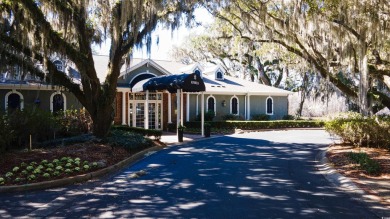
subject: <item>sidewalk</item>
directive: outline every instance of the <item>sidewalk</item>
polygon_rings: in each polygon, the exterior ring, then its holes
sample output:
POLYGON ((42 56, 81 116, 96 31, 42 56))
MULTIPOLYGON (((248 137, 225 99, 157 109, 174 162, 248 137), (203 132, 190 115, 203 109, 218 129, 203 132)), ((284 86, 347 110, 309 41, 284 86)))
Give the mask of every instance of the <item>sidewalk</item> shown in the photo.
POLYGON ((163 132, 162 136, 160 141, 166 144, 167 145, 171 145, 180 143, 180 144, 184 142, 189 142, 195 140, 204 138, 202 135, 198 134, 188 134, 184 133, 183 140, 183 142, 178 142, 178 138, 176 134, 177 133, 171 132, 163 132))

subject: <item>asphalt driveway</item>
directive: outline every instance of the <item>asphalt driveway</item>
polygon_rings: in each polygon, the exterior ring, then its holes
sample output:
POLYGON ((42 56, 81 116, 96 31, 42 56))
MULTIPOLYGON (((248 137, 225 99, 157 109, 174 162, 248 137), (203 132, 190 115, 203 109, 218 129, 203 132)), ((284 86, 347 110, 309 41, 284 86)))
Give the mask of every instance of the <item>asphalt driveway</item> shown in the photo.
POLYGON ((315 155, 332 142, 328 134, 321 130, 291 130, 289 131, 275 131, 240 134, 208 139, 168 148, 151 155, 118 173, 103 180, 81 185, 43 191, 6 194, 0 194, 0 218, 9 217, 27 217, 104 218, 131 218, 135 217, 162 218, 323 218, 376 218, 375 214, 368 210, 367 206, 334 187, 317 171, 315 155))

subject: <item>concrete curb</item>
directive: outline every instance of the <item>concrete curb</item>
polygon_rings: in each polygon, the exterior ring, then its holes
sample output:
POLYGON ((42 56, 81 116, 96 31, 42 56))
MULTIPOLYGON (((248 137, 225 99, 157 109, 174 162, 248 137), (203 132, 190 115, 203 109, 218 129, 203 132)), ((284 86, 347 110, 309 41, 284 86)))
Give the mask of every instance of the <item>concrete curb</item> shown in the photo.
POLYGON ((327 180, 331 183, 336 187, 347 193, 355 200, 366 204, 371 210, 378 218, 385 217, 389 215, 389 211, 384 205, 373 200, 370 200, 370 196, 365 191, 361 189, 350 179, 342 175, 335 170, 330 164, 326 156, 327 150, 319 152, 316 156, 315 159, 317 163, 317 167, 320 172, 325 178, 327 180))
POLYGON ((119 170, 132 163, 141 160, 144 156, 146 154, 152 151, 158 151, 164 148, 160 146, 155 146, 144 150, 137 153, 132 156, 113 165, 93 172, 66 178, 29 184, 20 185, 12 186, 0 186, 0 193, 11 192, 17 192, 37 190, 42 190, 51 188, 64 186, 87 181, 91 179, 97 178, 119 170))

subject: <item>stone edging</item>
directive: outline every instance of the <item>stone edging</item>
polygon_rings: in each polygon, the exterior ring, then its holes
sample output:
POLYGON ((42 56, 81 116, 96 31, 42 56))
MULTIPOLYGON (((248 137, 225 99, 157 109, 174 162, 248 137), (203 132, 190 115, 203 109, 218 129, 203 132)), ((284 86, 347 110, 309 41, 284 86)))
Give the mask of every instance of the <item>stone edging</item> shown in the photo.
POLYGON ((161 146, 155 146, 150 148, 149 148, 139 152, 130 157, 115 164, 111 166, 93 172, 66 178, 29 184, 10 186, 0 186, 0 193, 11 192, 18 192, 34 190, 40 190, 68 185, 87 181, 91 179, 100 177, 109 173, 113 173, 113 172, 123 168, 133 162, 140 160, 146 154, 152 151, 157 151, 165 148, 161 146))
POLYGON ((330 164, 326 156, 327 150, 319 152, 314 159, 318 162, 317 167, 320 172, 325 178, 327 180, 331 183, 336 187, 346 192, 355 200, 365 203, 378 218, 382 217, 389 214, 387 208, 380 203, 373 201, 369 200, 369 197, 366 192, 358 187, 351 179, 344 176, 337 172, 330 164))

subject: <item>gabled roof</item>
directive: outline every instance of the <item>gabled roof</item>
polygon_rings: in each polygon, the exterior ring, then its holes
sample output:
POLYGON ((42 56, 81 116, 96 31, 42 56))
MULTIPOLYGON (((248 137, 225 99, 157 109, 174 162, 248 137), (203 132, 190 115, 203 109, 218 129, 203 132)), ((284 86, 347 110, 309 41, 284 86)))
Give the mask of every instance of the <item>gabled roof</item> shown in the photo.
POLYGON ((135 59, 134 61, 134 59, 130 61, 130 65, 125 71, 121 72, 120 77, 125 75, 126 74, 135 70, 145 65, 150 65, 160 71, 166 75, 168 75, 172 74, 172 73, 168 71, 168 70, 164 68, 156 62, 150 59, 146 59, 142 60, 135 59))
POLYGON ((225 75, 225 80, 215 80, 214 75, 204 75, 203 78, 206 88, 206 93, 221 94, 244 94, 261 95, 265 95, 286 96, 293 93, 292 92, 281 89, 274 87, 261 84, 225 75))

